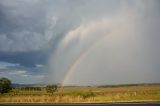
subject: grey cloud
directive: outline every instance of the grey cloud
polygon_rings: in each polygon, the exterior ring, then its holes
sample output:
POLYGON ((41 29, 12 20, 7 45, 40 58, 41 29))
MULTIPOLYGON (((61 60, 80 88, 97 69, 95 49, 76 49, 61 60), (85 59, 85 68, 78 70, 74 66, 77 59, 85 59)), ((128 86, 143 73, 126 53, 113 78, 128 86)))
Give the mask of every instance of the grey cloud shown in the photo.
POLYGON ((18 64, 14 64, 10 63, 1 62, 0 69, 0 77, 6 77, 12 80, 13 83, 21 83, 25 84, 23 83, 27 84, 32 83, 32 84, 39 83, 44 83, 46 75, 45 70, 45 66, 39 65, 37 67, 33 67, 31 68, 22 66, 18 64))
POLYGON ((9 69, 7 70, 0 70, 0 77, 6 77, 12 80, 13 83, 28 84, 45 83, 43 82, 45 77, 47 77, 43 74, 34 74, 27 71, 29 70, 15 69, 9 69))
MULTIPOLYGON (((95 1, 89 2, 91 1, 72 1, 64 0, 60 1, 54 0, 55 1, 49 0, 44 1, 42 0, 30 0, 24 1, 16 0, 12 1, 8 0, 2 0, 0 4, 1 4, 1 22, 0 20, 1 26, 0 34, 1 38, 0 51, 10 51, 17 52, 42 50, 52 45, 52 41, 58 37, 60 36, 64 36, 63 34, 76 27, 83 21, 89 20, 96 16, 101 16, 105 13, 103 12, 112 13, 110 12, 105 10, 106 5, 101 3, 102 2, 98 3, 95 1), (98 6, 97 9, 93 7, 98 6)), ((115 10, 116 6, 112 5, 107 5, 114 8, 112 9, 115 10)), ((115 1, 111 3, 112 4, 116 3, 115 2, 115 1)))
MULTIPOLYGON (((159 66, 160 60, 159 55, 160 51, 158 47, 159 43, 159 28, 160 22, 159 20, 160 16, 159 12, 160 8, 160 2, 156 0, 151 1, 147 0, 139 0, 129 1, 125 0, 119 1, 115 0, 109 1, 103 0, 99 1, 95 0, 80 0, 82 1, 74 0, 25 0, 1 0, 0 3, 0 60, 19 64, 25 67, 37 67, 37 64, 48 65, 48 69, 51 71, 49 79, 51 81, 55 81, 60 82, 63 78, 68 68, 80 54, 93 44, 99 39, 101 43, 93 49, 94 53, 89 53, 82 61, 76 64, 79 69, 75 68, 75 73, 68 79, 70 79, 68 83, 73 83, 78 76, 82 71, 82 75, 93 75, 91 77, 77 80, 82 82, 76 82, 74 83, 84 84, 83 82, 92 82, 94 76, 97 81, 92 83, 108 83, 112 83, 111 79, 100 79, 99 77, 108 73, 104 70, 108 70, 109 74, 115 76, 122 75, 121 72, 124 73, 124 71, 119 72, 115 71, 120 67, 118 63, 113 63, 121 58, 122 63, 128 62, 127 68, 134 76, 138 75, 133 72, 134 65, 137 70, 141 69, 139 76, 144 72, 146 68, 153 70, 154 71, 148 71, 152 76, 143 78, 143 80, 148 79, 147 81, 151 80, 155 74, 159 75, 159 66), (100 37, 106 35, 114 35, 115 37, 105 37, 105 40, 101 40, 100 37), (64 42, 71 34, 75 37, 71 37, 71 40, 67 40, 68 42, 63 45, 64 42), (102 70, 103 75, 101 74, 97 74, 99 69, 102 70), (101 54, 98 52, 102 52, 102 59, 97 57, 101 54), (99 63, 90 62, 95 59, 99 63), (139 62, 135 61, 134 57, 138 58, 139 62), (137 52, 137 57, 133 55, 137 52), (105 63, 101 63, 102 60, 105 63), (141 67, 138 63, 142 65, 141 67)), ((38 73, 36 70, 28 71, 31 69, 25 69, 29 72, 38 73)), ((153 80, 159 81, 157 75, 153 80)), ((126 78, 134 82, 134 78, 126 78)))
POLYGON ((45 6, 41 6, 41 1, 38 2, 38 0, 35 4, 31 4, 34 2, 28 1, 26 4, 26 1, 8 1, 6 0, 1 2, 2 7, 1 10, 3 14, 1 14, 2 17, 0 22, 1 24, 1 29, 0 34, 1 38, 0 51, 8 51, 17 52, 34 51, 46 49, 50 42, 56 35, 53 30, 52 24, 55 24, 54 20, 49 20, 47 16, 47 11, 48 11, 45 6))
MULTIPOLYGON (((91 14, 92 18, 83 22, 76 28, 67 33, 59 46, 58 45, 57 54, 55 52, 52 57, 50 62, 51 66, 51 75, 55 77, 51 78, 55 81, 63 82, 63 84, 73 84, 86 85, 103 84, 132 83, 155 82, 160 82, 158 75, 160 75, 159 68, 159 56, 160 50, 158 46, 159 44, 159 20, 160 14, 158 13, 159 7, 159 1, 135 1, 133 2, 125 1, 119 4, 119 9, 110 14, 103 12, 105 11, 96 9, 104 14, 96 17, 91 14), (104 41, 101 38, 101 44, 98 48, 98 46, 89 51, 84 48, 88 47, 92 48, 92 44, 93 44, 99 40, 100 36, 106 36, 104 41), (96 27, 92 31, 87 29, 92 29, 94 24, 96 27), (92 41, 94 43, 88 43, 92 41), (109 21, 109 23, 106 22, 109 21)), ((93 8, 93 3, 89 9, 93 8)), ((111 7, 106 7, 105 10, 111 7)), ((103 1, 104 4, 107 3, 103 1)))

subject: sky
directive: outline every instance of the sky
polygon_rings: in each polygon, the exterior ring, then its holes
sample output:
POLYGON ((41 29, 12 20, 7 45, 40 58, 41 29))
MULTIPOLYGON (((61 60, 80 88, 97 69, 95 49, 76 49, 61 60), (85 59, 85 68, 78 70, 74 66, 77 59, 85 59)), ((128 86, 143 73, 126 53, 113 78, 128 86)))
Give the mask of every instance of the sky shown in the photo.
POLYGON ((62 83, 62 85, 98 85, 117 84, 140 83, 160 83, 160 46, 160 34, 160 1, 158 0, 0 0, 0 77, 6 77, 12 80, 13 83, 29 84, 42 83, 62 83))

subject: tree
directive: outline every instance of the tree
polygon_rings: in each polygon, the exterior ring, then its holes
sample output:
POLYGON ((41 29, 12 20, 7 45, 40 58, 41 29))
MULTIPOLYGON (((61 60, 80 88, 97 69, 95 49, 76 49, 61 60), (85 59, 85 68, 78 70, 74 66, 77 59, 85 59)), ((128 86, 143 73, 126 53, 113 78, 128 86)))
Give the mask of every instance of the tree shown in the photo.
POLYGON ((58 89, 57 85, 47 85, 46 88, 47 93, 52 93, 52 94, 57 91, 57 87, 58 89))
POLYGON ((6 93, 7 93, 12 89, 11 85, 11 81, 7 78, 0 78, 0 92, 1 94, 6 93))

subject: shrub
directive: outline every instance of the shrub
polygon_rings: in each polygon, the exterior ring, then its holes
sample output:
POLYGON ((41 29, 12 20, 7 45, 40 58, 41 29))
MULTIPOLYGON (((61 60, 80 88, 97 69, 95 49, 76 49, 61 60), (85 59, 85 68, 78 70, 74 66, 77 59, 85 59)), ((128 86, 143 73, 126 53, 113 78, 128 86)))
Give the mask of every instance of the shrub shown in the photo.
POLYGON ((56 92, 58 87, 56 86, 58 85, 47 85, 46 88, 46 92, 49 93, 54 94, 52 93, 56 92))
POLYGON ((12 89, 11 85, 11 81, 9 79, 5 78, 0 78, 0 92, 1 94, 6 93, 7 93, 12 89))
POLYGON ((79 91, 73 92, 73 96, 80 96, 84 99, 91 97, 95 97, 94 91, 93 93, 90 89, 89 91, 84 91, 86 92, 82 91, 81 92, 79 91))
POLYGON ((85 99, 91 97, 95 97, 95 95, 90 89, 89 91, 82 93, 80 96, 84 97, 82 98, 85 99))
POLYGON ((40 87, 22 87, 19 89, 23 90, 30 91, 41 91, 43 89, 40 87))

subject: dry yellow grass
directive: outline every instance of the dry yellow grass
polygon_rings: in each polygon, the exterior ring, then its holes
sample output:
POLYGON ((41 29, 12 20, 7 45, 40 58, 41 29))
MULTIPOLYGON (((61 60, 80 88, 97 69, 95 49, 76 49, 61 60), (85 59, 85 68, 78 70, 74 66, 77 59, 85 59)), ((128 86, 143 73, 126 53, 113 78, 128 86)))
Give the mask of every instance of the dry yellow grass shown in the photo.
POLYGON ((135 86, 117 87, 98 88, 96 87, 83 87, 65 88, 60 90, 54 94, 53 95, 47 94, 44 90, 40 91, 16 91, 16 90, 13 92, 8 94, 0 95, 0 103, 70 103, 95 102, 123 102, 142 101, 160 101, 160 85, 149 85, 147 86, 135 86), (91 90, 95 95, 96 96, 92 97, 83 98, 81 94, 80 96, 79 93, 84 92, 84 93, 88 91, 91 90))

